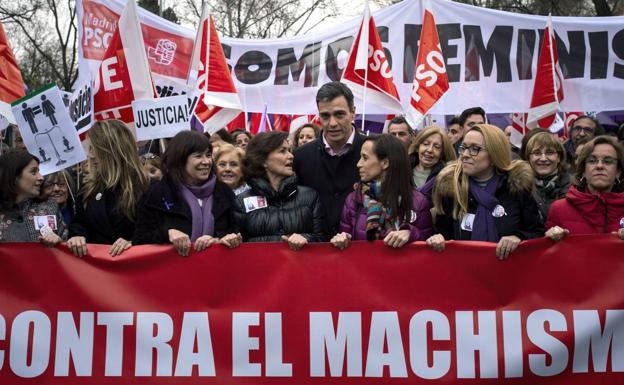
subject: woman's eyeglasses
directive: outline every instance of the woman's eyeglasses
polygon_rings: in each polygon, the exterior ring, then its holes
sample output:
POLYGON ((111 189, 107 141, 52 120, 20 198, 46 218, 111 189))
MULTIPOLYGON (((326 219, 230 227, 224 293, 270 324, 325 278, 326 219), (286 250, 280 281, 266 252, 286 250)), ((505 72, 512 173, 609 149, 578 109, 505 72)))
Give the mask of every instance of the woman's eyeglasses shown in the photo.
POLYGON ((616 158, 610 157, 598 158, 594 156, 589 156, 586 160, 586 164, 594 166, 598 164, 600 161, 605 166, 611 166, 615 165, 618 161, 616 158))
POLYGON ((483 148, 479 146, 475 145, 473 145, 467 146, 463 144, 459 146, 459 154, 462 155, 467 149, 469 154, 469 155, 473 157, 477 156, 479 153, 483 148))

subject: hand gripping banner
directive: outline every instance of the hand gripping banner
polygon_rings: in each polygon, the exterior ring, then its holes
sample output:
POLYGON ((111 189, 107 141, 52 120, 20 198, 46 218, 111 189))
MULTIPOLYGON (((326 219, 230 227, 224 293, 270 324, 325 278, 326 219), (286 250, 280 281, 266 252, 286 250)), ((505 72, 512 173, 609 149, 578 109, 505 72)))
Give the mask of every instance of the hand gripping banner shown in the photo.
POLYGON ((545 239, 526 242, 505 262, 497 261, 493 243, 449 242, 444 253, 433 252, 422 241, 394 250, 380 243, 356 242, 343 252, 327 244, 306 245, 300 252, 291 252, 285 244, 245 244, 232 251, 216 245, 200 253, 180 258, 170 246, 135 246, 113 260, 108 254, 108 246, 89 245, 89 255, 82 259, 69 255, 66 248, 49 248, 35 244, 0 244, 0 384, 315 384, 622 384, 624 375, 624 242, 611 235, 570 237, 557 244, 545 239))

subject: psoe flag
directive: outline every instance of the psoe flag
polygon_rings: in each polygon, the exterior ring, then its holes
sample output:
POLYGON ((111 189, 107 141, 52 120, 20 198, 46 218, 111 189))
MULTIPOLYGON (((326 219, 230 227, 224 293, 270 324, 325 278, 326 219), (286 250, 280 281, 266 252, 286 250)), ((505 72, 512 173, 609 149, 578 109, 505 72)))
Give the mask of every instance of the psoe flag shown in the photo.
POLYGON ((552 18, 549 16, 544 35, 544 40, 539 55, 534 85, 530 108, 526 122, 526 127, 533 128, 539 127, 547 129, 555 122, 556 114, 560 109, 560 103, 564 99, 563 82, 563 77, 559 63, 555 37, 552 24, 552 18))
POLYGON ((133 123, 132 102, 136 100, 152 99, 156 95, 151 77, 141 28, 138 20, 135 0, 128 0, 120 18, 117 28, 110 42, 101 64, 98 75, 95 80, 94 95, 94 111, 97 119, 117 118, 127 123, 133 123))
POLYGON ((358 33, 352 47, 347 64, 341 80, 350 87, 354 95, 363 100, 363 105, 370 104, 377 105, 394 112, 403 113, 403 110, 398 92, 393 80, 393 75, 374 21, 369 9, 368 2, 366 0, 364 13, 358 33))
POLYGON ((195 43, 189 78, 190 83, 196 76, 195 91, 200 95, 195 110, 195 116, 201 123, 205 131, 211 133, 224 127, 241 113, 243 109, 231 76, 212 16, 208 14, 207 7, 204 5, 195 43))
POLYGON ((420 39, 420 46, 414 70, 414 75, 412 92, 409 105, 407 110, 406 119, 411 127, 415 129, 423 119, 425 115, 449 89, 449 82, 444 59, 440 44, 434 17, 429 2, 427 2, 424 12, 421 36, 420 39))

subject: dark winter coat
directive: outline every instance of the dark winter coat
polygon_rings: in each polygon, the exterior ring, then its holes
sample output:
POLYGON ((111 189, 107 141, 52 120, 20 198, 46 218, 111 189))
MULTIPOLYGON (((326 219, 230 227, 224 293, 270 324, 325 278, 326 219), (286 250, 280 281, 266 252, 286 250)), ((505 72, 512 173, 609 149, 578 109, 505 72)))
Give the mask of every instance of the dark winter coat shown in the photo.
POLYGON ((293 175, 282 180, 276 192, 266 178, 251 178, 248 182, 251 189, 236 197, 236 219, 245 242, 281 242, 282 235, 300 234, 310 242, 321 242, 326 240, 325 223, 321 201, 315 190, 305 186, 298 186, 297 176, 293 175), (254 202, 254 210, 249 210, 250 202, 254 202), (256 208, 258 198, 263 204, 256 208))
POLYGON ((550 208, 553 202, 557 200, 565 197, 570 187, 571 181, 570 175, 565 172, 560 172, 557 179, 550 185, 540 186, 536 183, 536 187, 533 192, 534 199, 535 199, 538 206, 541 218, 545 222, 550 208))
POLYGON ((552 204, 546 223, 546 229, 556 226, 569 230, 571 234, 579 235, 582 234, 593 234, 608 233, 616 231, 624 226, 624 193, 606 192, 598 195, 578 190, 574 185, 569 190, 565 198, 556 201, 552 204))
MULTIPOLYGON (((139 203, 135 235, 133 239, 133 244, 160 244, 169 243, 168 231, 173 228, 191 236, 192 232, 192 214, 190 208, 176 186, 168 178, 164 178, 160 181, 152 184, 139 203)), ((212 211, 214 218, 214 234, 206 234, 218 237, 238 232, 234 217, 234 195, 230 188, 221 182, 216 181, 213 197, 212 211)))
MULTIPOLYGON (((348 195, 342 212, 340 224, 340 231, 351 234, 353 240, 366 240, 367 209, 363 205, 363 197, 361 191, 354 191, 348 195)), ((415 189, 412 189, 412 210, 411 221, 407 225, 410 232, 410 241, 426 240, 432 233, 432 221, 429 202, 426 197, 415 189)), ((384 238, 386 234, 381 234, 380 240, 384 238)))
POLYGON ((361 148, 365 137, 356 131, 352 149, 347 153, 340 156, 330 156, 325 149, 323 139, 319 138, 298 148, 294 155, 293 169, 298 177, 300 185, 311 187, 317 192, 324 209, 324 214, 329 234, 336 234, 339 229, 340 217, 345 200, 348 194, 353 191, 353 185, 361 179, 356 165, 359 160, 361 148))
POLYGON ((76 214, 69 226, 69 237, 80 236, 85 237, 88 243, 103 244, 113 244, 117 239, 122 238, 130 241, 133 237, 135 228, 135 222, 123 214, 118 211, 118 201, 121 197, 121 193, 118 189, 112 190, 108 189, 98 193, 92 198, 84 204, 82 194, 78 196, 76 206, 76 214))
MULTIPOLYGON (((504 208, 505 214, 494 218, 497 231, 499 237, 514 235, 523 240, 544 236, 544 225, 539 213, 538 208, 532 193, 534 183, 532 170, 527 162, 515 161, 512 170, 503 174, 499 181, 495 195, 500 205, 504 208)), ((444 215, 437 215, 435 221, 436 232, 442 234, 446 239, 463 240, 471 240, 471 232, 460 228, 461 220, 455 220, 452 215, 454 202, 452 191, 452 179, 457 162, 446 167, 438 176, 434 194, 441 194, 443 198, 444 215)), ((468 201, 469 208, 468 213, 476 214, 478 204, 471 194, 468 201)))

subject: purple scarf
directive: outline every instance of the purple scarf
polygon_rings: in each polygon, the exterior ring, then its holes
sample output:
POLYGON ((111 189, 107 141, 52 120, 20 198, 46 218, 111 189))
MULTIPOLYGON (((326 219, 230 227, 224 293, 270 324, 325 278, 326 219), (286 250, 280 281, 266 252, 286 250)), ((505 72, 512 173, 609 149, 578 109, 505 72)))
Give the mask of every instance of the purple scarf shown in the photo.
POLYGON ((216 182, 216 177, 213 173, 208 180, 204 184, 197 186, 191 186, 184 184, 180 185, 180 190, 186 202, 190 207, 192 215, 192 228, 191 241, 193 242, 203 235, 214 235, 214 218, 212 213, 213 201, 213 194, 216 182), (202 206, 199 205, 198 199, 202 199, 202 206))
POLYGON ((426 195, 430 193, 434 186, 436 179, 436 177, 432 177, 424 184, 421 187, 417 188, 417 191, 421 192, 421 193, 426 195))
POLYGON ((491 242, 498 242, 499 240, 494 218, 492 214, 494 208, 499 204, 495 194, 500 178, 496 173, 488 182, 484 189, 472 178, 470 178, 469 193, 476 199, 478 206, 472 228, 471 240, 491 242))

